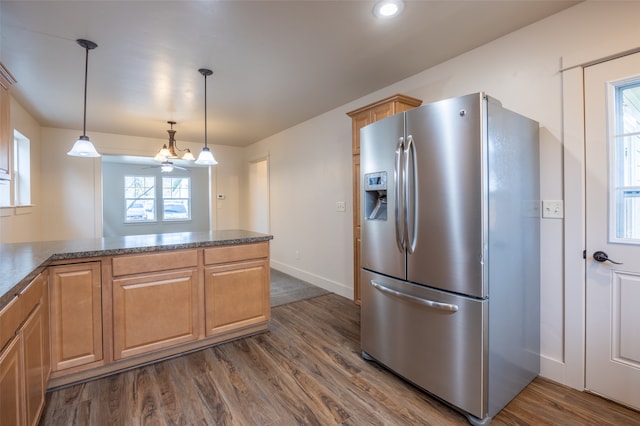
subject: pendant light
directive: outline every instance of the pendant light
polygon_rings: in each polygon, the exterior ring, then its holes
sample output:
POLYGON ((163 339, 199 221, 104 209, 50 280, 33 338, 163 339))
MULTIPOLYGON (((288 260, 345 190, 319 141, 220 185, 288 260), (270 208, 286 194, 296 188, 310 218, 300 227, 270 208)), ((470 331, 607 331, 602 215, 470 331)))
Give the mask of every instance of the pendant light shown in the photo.
POLYGON ((185 150, 185 154, 182 157, 183 160, 193 161, 195 158, 191 152, 189 148, 181 149, 177 146, 177 143, 175 139, 175 135, 176 131, 173 129, 173 125, 177 123, 174 121, 167 121, 167 123, 171 125, 171 129, 166 131, 169 133, 169 147, 165 143, 158 153, 154 156, 154 160, 164 162, 168 159, 175 159, 180 158, 176 150, 181 152, 185 150))
POLYGON ((96 150, 94 146, 91 142, 88 136, 86 136, 86 119, 87 87, 88 59, 89 51, 98 47, 98 45, 90 40, 79 39, 75 42, 86 50, 85 69, 84 101, 83 133, 74 144, 71 151, 70 150, 67 154, 71 156, 84 157, 100 157, 100 154, 96 150))
POLYGON ((206 78, 214 73, 212 70, 206 69, 199 69, 198 71, 204 76, 205 88, 205 100, 204 104, 205 120, 205 133, 204 137, 205 145, 199 155, 195 163, 201 165, 213 165, 218 164, 214 157, 207 145, 207 99, 206 78))

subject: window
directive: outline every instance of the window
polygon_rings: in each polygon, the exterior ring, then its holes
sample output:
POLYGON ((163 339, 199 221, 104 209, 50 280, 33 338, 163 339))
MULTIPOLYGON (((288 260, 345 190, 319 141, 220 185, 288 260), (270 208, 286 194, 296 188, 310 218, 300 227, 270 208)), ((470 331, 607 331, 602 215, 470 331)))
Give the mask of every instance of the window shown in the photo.
POLYGON ((31 203, 30 161, 30 140, 16 130, 14 130, 14 189, 14 205, 21 206, 30 205, 31 203))
POLYGON ((124 176, 125 213, 125 223, 147 222, 156 220, 156 201, 155 180, 155 176, 124 176))
POLYGON ((190 189, 190 177, 162 177, 163 220, 169 221, 184 220, 191 220, 190 189))
POLYGON ((631 81, 615 87, 615 107, 614 126, 612 126, 614 144, 612 144, 615 151, 614 158, 615 164, 613 165, 615 186, 614 190, 615 234, 615 239, 619 241, 632 242, 640 242, 640 81, 631 81))
POLYGON ((162 186, 160 194, 156 189, 156 176, 125 176, 124 190, 125 198, 125 223, 156 222, 159 213, 156 204, 157 196, 161 201, 161 215, 162 221, 184 221, 191 220, 191 182, 189 177, 162 177, 162 186))

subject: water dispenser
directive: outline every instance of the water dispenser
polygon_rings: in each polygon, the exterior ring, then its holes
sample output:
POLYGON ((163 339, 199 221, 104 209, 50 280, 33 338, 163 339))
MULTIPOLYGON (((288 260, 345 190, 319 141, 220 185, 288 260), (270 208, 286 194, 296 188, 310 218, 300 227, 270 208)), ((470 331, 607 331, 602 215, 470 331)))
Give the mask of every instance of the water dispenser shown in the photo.
POLYGON ((387 220, 387 172, 375 172, 375 173, 364 174, 364 204, 365 220, 387 220))

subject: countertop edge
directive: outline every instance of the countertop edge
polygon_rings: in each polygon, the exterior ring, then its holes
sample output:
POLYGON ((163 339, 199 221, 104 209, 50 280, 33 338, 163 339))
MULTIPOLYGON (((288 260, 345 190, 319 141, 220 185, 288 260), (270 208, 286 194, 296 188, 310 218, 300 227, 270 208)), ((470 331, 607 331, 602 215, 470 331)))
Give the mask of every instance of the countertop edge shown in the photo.
MULTIPOLYGON (((12 280, 16 283, 0 294, 0 311, 2 311, 13 298, 18 295, 41 273, 53 262, 58 262, 64 260, 72 260, 96 257, 102 257, 163 251, 231 245, 248 244, 272 240, 274 235, 251 233, 255 235, 244 235, 240 236, 211 238, 207 240, 200 240, 189 242, 159 244, 84 250, 58 250, 52 249, 50 254, 45 253, 40 259, 36 260, 29 266, 30 272, 16 273, 17 277, 12 280)), ((2 248, 11 247, 13 244, 2 244, 2 248)), ((32 244, 46 244, 46 242, 36 242, 32 244)), ((2 257, 9 257, 5 251, 2 257)), ((74 241, 70 239, 69 244, 73 245, 74 241)), ((106 239, 97 239, 94 241, 103 241, 106 239)), ((21 243, 23 247, 29 243, 21 243)), ((60 241, 54 243, 60 246, 60 241)), ((246 232, 238 230, 239 233, 246 232)))

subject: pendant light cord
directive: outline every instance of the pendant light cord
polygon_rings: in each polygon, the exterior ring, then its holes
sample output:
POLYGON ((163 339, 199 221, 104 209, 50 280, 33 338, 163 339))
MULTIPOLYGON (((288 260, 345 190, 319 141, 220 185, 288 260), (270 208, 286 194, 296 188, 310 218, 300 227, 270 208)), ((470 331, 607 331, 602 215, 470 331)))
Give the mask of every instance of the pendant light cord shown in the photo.
POLYGON ((205 127, 205 149, 207 146, 207 137, 208 133, 207 128, 207 75, 205 72, 204 77, 204 84, 205 88, 204 92, 204 107, 205 127))
POLYGON ((87 101, 87 86, 88 66, 88 62, 89 48, 85 47, 86 52, 85 67, 85 71, 84 92, 84 106, 83 127, 83 136, 86 136, 86 123, 87 107, 86 109, 87 101))

